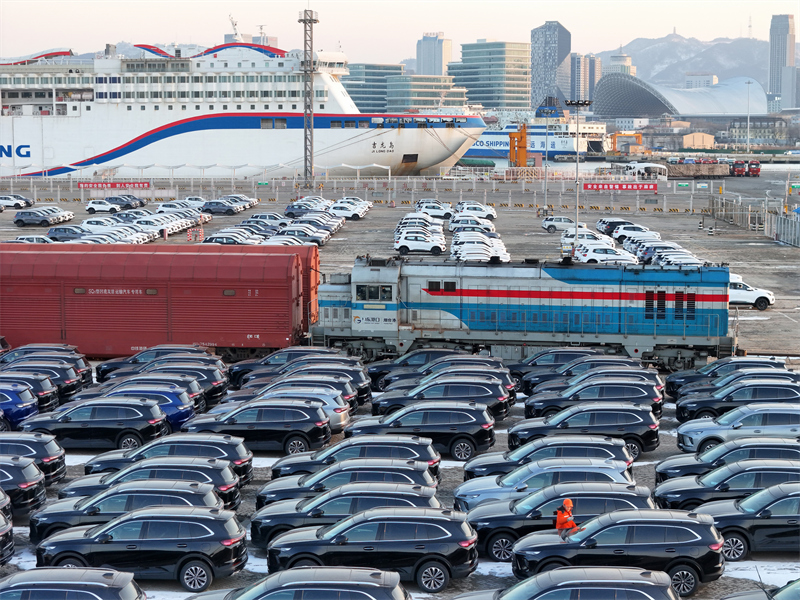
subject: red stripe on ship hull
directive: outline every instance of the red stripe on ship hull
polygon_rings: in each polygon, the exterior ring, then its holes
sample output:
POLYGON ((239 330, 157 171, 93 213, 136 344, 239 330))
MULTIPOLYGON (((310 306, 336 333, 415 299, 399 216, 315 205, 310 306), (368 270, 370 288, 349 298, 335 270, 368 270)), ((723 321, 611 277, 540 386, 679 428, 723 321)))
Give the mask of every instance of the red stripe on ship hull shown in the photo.
MULTIPOLYGON (((465 289, 451 291, 432 291, 423 289, 428 295, 438 297, 474 297, 497 298, 522 298, 545 299, 575 299, 586 300, 591 299, 617 301, 644 301, 647 296, 643 293, 607 292, 561 291, 493 290, 465 289)), ((695 302, 728 302, 729 298, 727 294, 699 294, 695 293, 695 302)), ((665 296, 666 301, 675 302, 675 294, 668 292, 665 296)), ((655 300, 655 296, 650 298, 655 300)))

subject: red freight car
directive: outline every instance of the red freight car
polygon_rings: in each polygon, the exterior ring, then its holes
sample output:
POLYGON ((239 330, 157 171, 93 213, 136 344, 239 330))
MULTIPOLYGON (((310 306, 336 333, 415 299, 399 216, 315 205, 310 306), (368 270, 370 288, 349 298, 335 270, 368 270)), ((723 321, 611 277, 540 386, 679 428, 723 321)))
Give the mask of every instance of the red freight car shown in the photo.
MULTIPOLYGON (((282 255, 287 254, 296 254, 301 260, 303 291, 303 316, 302 328, 306 333, 309 329, 309 325, 317 322, 319 316, 318 291, 320 280, 320 267, 318 247, 313 244, 298 246, 269 246, 262 247, 244 246, 222 246, 214 244, 193 244, 179 245, 175 244, 131 245, 116 244, 112 245, 74 245, 88 252, 149 252, 181 253, 187 252, 212 253, 252 253, 282 255)), ((62 244, 47 245, 41 244, 24 245, 20 244, 4 246, 0 243, 0 249, 37 252, 44 251, 53 251, 60 252, 73 247, 62 244)))
POLYGON ((161 252, 157 246, 125 252, 97 250, 95 246, 63 245, 60 251, 31 252, 16 245, 0 245, 0 331, 13 346, 37 342, 61 342, 75 345, 91 357, 111 357, 131 354, 145 347, 165 343, 195 343, 214 347, 219 354, 229 360, 263 353, 300 342, 303 336, 302 274, 300 258, 295 254, 274 255, 267 246, 247 253, 232 252, 226 247, 216 247, 217 252, 161 252))

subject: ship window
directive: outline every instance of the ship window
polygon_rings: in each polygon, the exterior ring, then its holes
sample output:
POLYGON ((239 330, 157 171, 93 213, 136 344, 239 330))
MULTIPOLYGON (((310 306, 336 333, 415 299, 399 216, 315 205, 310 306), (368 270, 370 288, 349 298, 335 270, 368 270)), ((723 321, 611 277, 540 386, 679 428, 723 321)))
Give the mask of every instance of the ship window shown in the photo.
POLYGON ((206 91, 206 98, 212 98, 216 97, 216 92, 212 91, 206 91))
POLYGON ((338 129, 342 128, 342 122, 340 121, 331 121, 330 128, 333 129, 335 128, 338 129))
POLYGON ((223 67, 227 68, 228 67, 228 63, 226 61, 224 64, 223 62, 223 67))
POLYGON ((240 110, 242 109, 242 105, 236 105, 236 110, 240 110))
MULTIPOLYGON (((87 105, 86 107, 86 111, 90 111, 91 110, 91 106, 87 105)), ((158 108, 157 106, 156 108, 158 108)))
POLYGON ((168 105, 168 110, 173 110, 173 106, 172 105, 168 105))
POLYGON ((181 108, 183 110, 187 110, 187 106, 186 105, 182 105, 181 108))
MULTIPOLYGON (((214 76, 206 76, 205 79, 206 83, 216 83, 216 77, 214 76)), ((212 66, 213 68, 213 63, 212 66)))
POLYGON ((192 97, 195 98, 200 98, 202 97, 202 93, 199 91, 193 91, 192 93, 192 97))
POLYGON ((263 82, 271 82, 271 76, 267 76, 263 75, 261 76, 260 77, 260 81, 263 82))
POLYGON ((257 81, 257 77, 255 76, 246 76, 246 82, 248 82, 253 83, 257 81))
POLYGON ((45 92, 35 92, 34 95, 35 98, 46 98, 47 96, 45 92))
POLYGON ((161 93, 157 91, 151 91, 150 94, 150 98, 153 99, 157 99, 161 97, 161 93))
POLYGON ((140 109, 142 111, 143 111, 147 108, 145 106, 141 106, 140 109))
POLYGON ((297 105, 296 104, 292 104, 292 109, 295 110, 297 109, 297 105))
POLYGON ((256 109, 255 105, 250 105, 250 110, 254 110, 256 109))
POLYGON ((356 126, 356 122, 354 121, 345 121, 345 128, 355 128, 356 126))
POLYGON ((200 110, 200 106, 199 105, 195 105, 195 110, 198 111, 200 110))
POLYGON ((269 110, 269 105, 264 105, 264 110, 269 110))
POLYGON ((192 82, 195 83, 202 83, 202 77, 200 76, 193 76, 192 78, 192 82))
POLYGON ((325 105, 324 104, 320 104, 320 109, 324 109, 325 107, 325 105))
POLYGON ((77 111, 77 106, 73 106, 72 109, 73 111, 77 111))
POLYGON ((271 97, 271 91, 269 90, 261 90, 260 93, 261 97, 271 97))
POLYGON ((284 105, 280 104, 277 106, 278 110, 283 110, 283 106, 284 105))
POLYGON ((161 82, 161 78, 157 76, 154 76, 149 78, 150 81, 149 82, 154 84, 158 84, 161 82))
POLYGON ((278 67, 283 67, 284 65, 284 63, 282 62, 278 62, 278 67))
MULTIPOLYGON (((284 118, 276 118, 275 121, 275 129, 286 129, 287 127, 287 120, 284 118)), ((279 106, 280 109, 283 106, 279 106)))
POLYGON ((247 97, 251 98, 255 98, 259 95, 258 91, 248 91, 247 93, 247 97))
POLYGON ((273 119, 268 119, 262 118, 261 121, 261 129, 272 129, 274 128, 274 124, 273 119))
POLYGON ((230 95, 228 91, 220 91, 219 93, 219 97, 223 98, 227 98, 231 96, 230 95))
POLYGON ((218 82, 221 83, 228 83, 229 81, 229 77, 227 76, 219 76, 218 78, 218 82))
POLYGON ((174 98, 175 96, 175 92, 171 91, 167 91, 163 92, 163 97, 166 98, 174 98))
MULTIPOLYGON (((228 105, 222 105, 222 110, 228 110, 228 105)), ((262 122, 262 129, 265 128, 262 122)), ((268 128, 270 127, 265 127, 268 128)))
MULTIPOLYGON (((209 111, 213 111, 214 109, 214 105, 209 105, 208 107, 209 111)), ((156 110, 158 109, 158 106, 155 106, 156 110)))
POLYGON ((179 76, 178 79, 178 83, 188 83, 189 81, 189 77, 187 76, 179 76))
POLYGON ((136 82, 141 84, 147 82, 147 78, 145 77, 137 77, 136 80, 136 82))
POLYGON ((132 111, 132 107, 131 106, 127 106, 127 111, 132 111))

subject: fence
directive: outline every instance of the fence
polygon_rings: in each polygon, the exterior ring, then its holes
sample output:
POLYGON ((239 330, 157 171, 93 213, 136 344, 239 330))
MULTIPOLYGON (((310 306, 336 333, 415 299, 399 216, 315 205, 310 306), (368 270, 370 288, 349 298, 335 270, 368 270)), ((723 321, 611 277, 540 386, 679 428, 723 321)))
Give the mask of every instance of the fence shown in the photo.
POLYGON ((800 219, 780 215, 768 214, 764 230, 765 235, 773 239, 795 247, 800 247, 800 219))

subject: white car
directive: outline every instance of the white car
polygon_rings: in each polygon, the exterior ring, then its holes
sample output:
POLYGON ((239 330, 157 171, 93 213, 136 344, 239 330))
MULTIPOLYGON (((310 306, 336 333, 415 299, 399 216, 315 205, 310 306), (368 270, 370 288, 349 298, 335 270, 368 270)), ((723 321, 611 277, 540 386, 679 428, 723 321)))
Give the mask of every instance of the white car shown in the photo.
POLYGON ((408 234, 421 235, 428 237, 442 244, 446 244, 445 236, 440 232, 431 231, 425 228, 419 227, 413 227, 411 228, 405 229, 395 234, 394 239, 396 241, 408 234))
POLYGON ((660 233, 652 231, 633 234, 625 239, 622 243, 623 247, 631 252, 631 248, 636 248, 645 243, 653 241, 660 241, 661 237, 660 233))
POLYGON ((64 210, 58 206, 50 205, 38 205, 34 210, 54 216, 59 222, 64 222, 72 220, 75 217, 73 212, 64 210))
MULTIPOLYGON (((578 228, 578 242, 587 241, 594 241, 603 243, 613 248, 615 244, 614 240, 610 237, 600 233, 596 233, 584 228, 578 228)), ((561 245, 571 245, 575 239, 575 228, 573 228, 564 230, 561 236, 561 245)))
POLYGON ((306 243, 296 238, 289 236, 274 236, 266 240, 262 241, 260 245, 288 246, 305 245, 306 243))
POLYGON ((89 214, 94 214, 98 212, 104 212, 113 214, 121 210, 120 206, 106 201, 102 199, 91 200, 86 204, 86 209, 89 214))
POLYGON ((456 215, 449 222, 448 228, 451 232, 458 227, 470 225, 471 226, 479 226, 491 232, 495 231, 494 225, 488 220, 468 215, 456 215))
POLYGON ((730 273, 729 296, 729 304, 734 305, 750 305, 757 309, 762 311, 775 304, 775 297, 773 292, 766 289, 754 288, 743 281, 742 277, 734 273, 730 273))
POLYGON ((365 216, 368 211, 368 207, 364 205, 359 206, 354 204, 338 201, 331 206, 327 211, 337 216, 356 221, 365 216))
POLYGON ((24 209, 27 205, 24 201, 18 198, 11 196, 5 195, 7 196, 0 196, 0 206, 18 209, 24 209))
POLYGON ((84 220, 80 226, 94 233, 103 233, 114 230, 122 224, 112 219, 104 217, 95 217, 84 220))
POLYGON ((698 267, 702 266, 706 263, 702 260, 692 256, 672 256, 666 258, 661 262, 662 266, 694 266, 698 267))
POLYGON ((448 202, 446 205, 436 202, 423 202, 421 203, 417 203, 417 210, 434 218, 447 220, 451 218, 453 214, 453 211, 448 202))
POLYGON ((461 252, 456 260, 474 262, 485 262, 498 261, 502 263, 506 263, 511 262, 511 256, 507 253, 502 253, 490 252, 484 249, 478 248, 470 248, 461 252))
POLYGON ((638 264, 638 260, 630 254, 604 245, 584 246, 577 247, 574 258, 580 262, 592 264, 596 263, 607 264, 638 264))
POLYGON ((477 203, 473 204, 471 203, 460 207, 457 206, 457 212, 456 216, 464 216, 468 215, 492 221, 498 217, 494 207, 477 203))
POLYGON ((408 232, 403 235, 394 241, 394 249, 404 256, 412 252, 417 252, 430 253, 437 256, 443 253, 446 249, 445 243, 432 237, 419 233, 408 232))
POLYGON ((650 229, 642 225, 634 224, 628 225, 620 225, 615 228, 611 235, 617 242, 622 243, 624 242, 626 238, 633 234, 637 233, 648 232, 650 229))
POLYGON ((196 196, 187 196, 180 202, 184 204, 191 208, 201 209, 205 203, 206 199, 202 197, 196 196))
POLYGON ((159 204, 156 211, 157 214, 165 213, 170 212, 176 212, 184 210, 191 208, 195 208, 188 203, 183 201, 175 201, 173 202, 167 202, 159 204))
MULTIPOLYGON (((571 219, 567 217, 557 216, 549 216, 542 219, 541 227, 550 233, 554 233, 559 230, 575 229, 575 222, 571 219)), ((586 222, 578 222, 578 228, 586 228, 586 222)))
POLYGON ((443 233, 442 225, 438 222, 421 219, 411 218, 404 218, 399 221, 395 229, 395 233, 410 227, 419 227, 443 233))
POLYGON ((237 202, 244 203, 248 209, 256 206, 260 201, 256 198, 248 197, 242 194, 230 194, 221 198, 237 202))
POLYGON ((267 223, 279 226, 284 226, 292 223, 293 219, 284 216, 277 213, 272 212, 270 213, 263 213, 253 214, 248 217, 250 219, 257 219, 265 221, 267 223))
POLYGON ((25 243, 48 244, 57 243, 56 241, 46 236, 27 235, 16 236, 15 241, 23 242, 25 243))
POLYGON ((472 239, 470 240, 464 240, 451 244, 451 256, 457 256, 467 250, 474 248, 479 248, 484 249, 491 253, 498 254, 508 253, 505 245, 501 242, 498 244, 494 244, 486 240, 472 239))
POLYGON ((687 250, 683 249, 678 250, 670 250, 660 251, 655 254, 651 262, 654 265, 667 265, 673 260, 682 260, 697 261, 699 259, 687 250))
POLYGON ((346 196, 335 202, 342 201, 347 201, 354 202, 358 204, 365 204, 369 208, 373 208, 373 202, 357 197, 352 197, 346 196))

